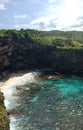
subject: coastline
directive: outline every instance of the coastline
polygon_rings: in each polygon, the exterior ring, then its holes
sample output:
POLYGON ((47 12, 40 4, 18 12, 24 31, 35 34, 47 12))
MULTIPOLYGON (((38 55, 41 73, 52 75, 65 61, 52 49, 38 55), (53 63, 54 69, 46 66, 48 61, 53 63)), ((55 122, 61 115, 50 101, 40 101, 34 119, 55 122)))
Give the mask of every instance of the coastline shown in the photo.
POLYGON ((7 114, 6 109, 4 105, 4 98, 2 93, 0 89, 0 130, 9 130, 9 121, 8 112, 7 114))
MULTIPOLYGON (((0 117, 0 130, 9 130, 9 119, 8 114, 5 107, 4 102, 4 94, 3 96, 4 93, 4 89, 6 92, 6 90, 11 88, 11 86, 12 88, 14 83, 14 85, 18 83, 19 80, 19 84, 17 85, 22 84, 27 84, 27 78, 28 80, 29 76, 34 77, 31 75, 35 75, 32 73, 32 74, 28 72, 28 74, 30 74, 28 77, 27 73, 22 73, 14 75, 10 74, 12 75, 10 76, 5 80, 4 79, 1 83, 0 81, 0 114, 1 112, 0 117)), ((57 80, 59 78, 59 74, 58 77, 55 73, 55 75, 51 74, 50 76, 47 72, 39 75, 39 79, 46 79, 50 80, 48 79, 57 80)), ((34 90, 34 88, 30 86, 32 90, 33 88, 34 90)), ((37 76, 36 78, 38 78, 37 76)))
MULTIPOLYGON (((26 71, 26 74, 24 71, 22 74, 22 72, 10 74, 10 77, 8 74, 8 77, 0 82, 0 103, 1 105, 0 106, 2 107, 2 111, 0 108, 0 113, 2 113, 1 117, 0 118, 3 118, 1 119, 0 120, 0 130, 9 130, 9 122, 10 124, 8 114, 5 107, 4 106, 4 94, 3 96, 4 90, 7 91, 7 89, 12 89, 10 88, 15 86, 13 85, 21 86, 19 85, 23 85, 27 84, 27 78, 29 83, 30 83, 30 88, 33 89, 40 89, 37 85, 37 88, 34 88, 34 84, 35 84, 34 80, 39 80, 37 79, 46 80, 56 80, 60 78, 64 77, 64 74, 61 74, 55 71, 56 70, 52 70, 44 69, 46 70, 41 70, 43 71, 39 70, 32 71, 30 72, 31 71, 26 71), (32 84, 30 80, 31 80, 32 78, 33 82, 32 84), (38 75, 38 76, 35 74, 36 72, 38 75)), ((18 89, 20 87, 17 87, 17 88, 18 89)))
MULTIPOLYGON (((28 70, 28 73, 27 70, 25 74, 25 72, 21 73, 16 73, 10 74, 10 77, 8 74, 8 76, 5 81, 4 79, 1 83, 0 81, 0 107, 1 105, 0 113, 2 113, 2 115, 0 117, 1 118, 0 121, 0 130, 9 130, 9 119, 8 114, 4 105, 4 100, 3 91, 9 89, 7 88, 13 87, 13 83, 14 85, 18 83, 18 85, 23 84, 27 84, 27 78, 30 76, 31 76, 30 70, 29 72, 28 70), (26 74, 29 73, 30 73, 30 75, 28 75, 26 74), (24 82, 26 83, 23 83, 24 82)), ((47 70, 49 69, 45 70, 41 71, 42 70, 38 71, 39 70, 35 71, 31 71, 32 72, 38 72, 39 74, 39 79, 48 80, 52 79, 50 80, 56 80, 64 76, 64 74, 61 74, 57 72, 54 71, 56 70, 47 70), (43 73, 40 73, 41 72, 43 73)), ((34 87, 30 88, 33 89, 33 88, 34 87)), ((37 76, 36 78, 38 78, 37 76)), ((33 73, 32 74, 33 76, 33 73)))

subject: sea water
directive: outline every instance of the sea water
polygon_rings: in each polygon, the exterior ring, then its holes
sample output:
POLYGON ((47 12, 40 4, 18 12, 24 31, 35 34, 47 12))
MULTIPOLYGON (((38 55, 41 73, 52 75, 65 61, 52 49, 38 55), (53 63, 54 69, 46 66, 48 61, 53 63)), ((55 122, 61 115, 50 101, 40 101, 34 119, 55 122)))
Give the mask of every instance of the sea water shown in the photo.
POLYGON ((32 72, 30 73, 24 74, 20 76, 15 76, 6 81, 3 86, 2 91, 4 95, 5 99, 4 103, 5 103, 6 108, 9 113, 10 123, 10 130, 83 130, 83 80, 82 76, 81 78, 76 76, 66 77, 67 76, 57 79, 49 79, 44 79, 40 78, 38 73, 32 72))

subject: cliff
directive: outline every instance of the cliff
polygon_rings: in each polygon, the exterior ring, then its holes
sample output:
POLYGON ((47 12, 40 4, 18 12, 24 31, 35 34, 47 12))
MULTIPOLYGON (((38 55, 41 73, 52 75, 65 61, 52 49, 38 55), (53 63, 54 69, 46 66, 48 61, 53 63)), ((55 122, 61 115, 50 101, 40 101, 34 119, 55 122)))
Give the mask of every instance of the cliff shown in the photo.
MULTIPOLYGON (((32 30, 26 31, 23 30, 19 31, 15 31, 17 30, 11 31, 13 30, 7 31, 4 30, 0 32, 0 77, 1 79, 3 75, 4 77, 6 73, 19 71, 20 70, 24 70, 46 68, 52 68, 61 73, 70 73, 83 74, 83 33, 79 32, 78 33, 74 32, 75 33, 68 32, 68 36, 67 33, 57 32, 40 32, 32 30), (75 38, 78 41, 74 41, 75 38), (78 36, 77 38, 77 34, 79 34, 78 36), (70 36, 70 40, 69 38, 70 36), (80 40, 80 44, 79 42, 80 40)), ((2 95, 0 91, 0 130, 8 130, 9 128, 9 122, 6 111, 3 104, 4 104, 3 101, 4 100, 2 95)))
POLYGON ((17 71, 19 70, 41 68, 55 68, 56 70, 56 71, 69 73, 78 73, 83 72, 83 49, 71 49, 59 48, 61 49, 54 47, 56 46, 46 45, 42 45, 35 42, 25 41, 19 41, 15 39, 8 37, 1 37, 0 40, 0 72, 6 71, 11 72, 17 71))
POLYGON ((4 101, 3 103, 4 99, 2 93, 0 91, 0 130, 9 130, 9 121, 7 113, 5 108, 4 107, 4 101))

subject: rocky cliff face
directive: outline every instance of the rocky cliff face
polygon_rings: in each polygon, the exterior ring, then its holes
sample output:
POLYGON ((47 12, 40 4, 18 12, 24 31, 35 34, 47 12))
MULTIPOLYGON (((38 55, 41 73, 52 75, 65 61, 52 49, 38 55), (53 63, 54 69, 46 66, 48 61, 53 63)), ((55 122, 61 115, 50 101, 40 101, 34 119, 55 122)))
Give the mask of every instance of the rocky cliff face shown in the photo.
POLYGON ((46 46, 40 45, 36 43, 32 43, 20 42, 20 43, 16 41, 12 40, 12 38, 0 38, 0 72, 5 71, 10 71, 22 70, 26 69, 37 68, 52 67, 56 69, 56 71, 63 72, 83 72, 83 50, 79 50, 65 49, 57 49, 53 47, 49 46, 46 46))
POLYGON ((4 106, 4 99, 2 93, 0 91, 0 130, 9 130, 9 121, 8 116, 6 110, 4 106))

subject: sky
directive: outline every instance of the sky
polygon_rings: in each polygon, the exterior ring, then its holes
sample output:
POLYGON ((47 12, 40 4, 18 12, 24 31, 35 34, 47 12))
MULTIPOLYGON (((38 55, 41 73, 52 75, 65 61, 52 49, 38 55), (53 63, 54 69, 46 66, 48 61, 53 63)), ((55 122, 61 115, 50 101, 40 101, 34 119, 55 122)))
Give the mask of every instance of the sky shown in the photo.
POLYGON ((72 30, 83 31, 83 0, 0 0, 0 29, 25 29, 29 28, 31 29, 44 30, 48 31, 51 30, 57 30, 70 31, 72 30))

